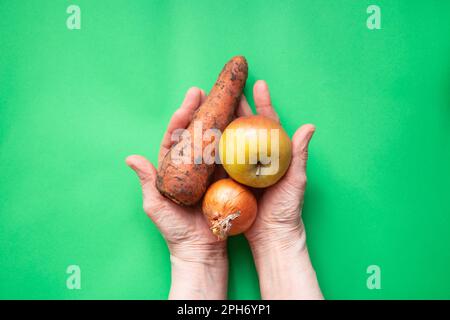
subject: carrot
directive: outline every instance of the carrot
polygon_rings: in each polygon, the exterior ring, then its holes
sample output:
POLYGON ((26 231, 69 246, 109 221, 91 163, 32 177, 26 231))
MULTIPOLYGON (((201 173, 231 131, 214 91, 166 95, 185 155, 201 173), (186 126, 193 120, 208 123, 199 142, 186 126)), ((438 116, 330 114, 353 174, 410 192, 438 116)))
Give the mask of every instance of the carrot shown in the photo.
POLYGON ((156 182, 156 186, 160 193, 176 203, 187 206, 194 205, 201 199, 210 183, 214 172, 215 164, 208 164, 203 161, 200 163, 195 163, 194 158, 195 154, 203 154, 203 149, 211 143, 217 143, 220 141, 207 142, 203 141, 200 145, 201 150, 195 150, 194 145, 194 123, 201 120, 202 128, 202 133, 209 129, 218 129, 221 133, 231 121, 233 117, 247 79, 248 71, 247 60, 242 56, 235 56, 224 67, 211 91, 205 101, 195 113, 191 122, 187 129, 190 135, 191 139, 183 139, 173 145, 170 151, 166 154, 159 167, 156 182), (190 148, 190 163, 174 161, 172 153, 175 147, 182 154, 186 148, 190 148))

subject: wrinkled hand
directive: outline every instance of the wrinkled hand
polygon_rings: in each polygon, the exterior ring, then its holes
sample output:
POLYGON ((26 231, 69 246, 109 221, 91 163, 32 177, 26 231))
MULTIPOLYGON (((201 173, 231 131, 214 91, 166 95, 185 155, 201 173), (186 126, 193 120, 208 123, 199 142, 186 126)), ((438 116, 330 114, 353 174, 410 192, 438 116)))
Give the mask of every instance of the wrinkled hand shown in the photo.
MULTIPOLYGON (((160 194, 155 185, 156 169, 148 160, 141 156, 133 155, 127 158, 126 162, 138 175, 142 189, 144 210, 161 232, 168 245, 172 263, 172 285, 170 297, 188 299, 200 298, 204 299, 211 298, 222 299, 226 293, 228 268, 225 241, 218 241, 211 231, 201 211, 200 205, 191 208, 179 206, 160 194), (217 283, 209 285, 204 282, 212 280, 217 283), (197 289, 194 282, 198 282, 197 289)), ((206 98, 204 91, 197 88, 189 89, 181 106, 173 115, 163 138, 159 154, 159 164, 169 151, 173 143, 171 140, 172 134, 176 129, 182 129, 187 127, 191 121, 194 113, 206 98)), ((243 100, 237 109, 236 116, 242 115, 243 100)), ((223 171, 218 171, 217 176, 223 175, 223 171)))
MULTIPOLYGON (((306 237, 301 216, 306 184, 306 165, 308 154, 308 145, 315 130, 314 125, 306 124, 299 128, 295 133, 292 140, 292 158, 289 168, 284 177, 274 185, 264 190, 258 196, 258 214, 253 225, 245 234, 252 250, 260 282, 262 299, 322 299, 323 297, 318 284, 315 272, 310 261, 306 245, 306 237)), ((263 81, 257 81, 254 87, 254 100, 257 113, 270 118, 278 122, 279 118, 272 105, 267 84, 263 81)), ((245 115, 251 115, 251 109, 247 106, 245 115)))
MULTIPOLYGON (((212 259, 217 258, 224 258, 223 254, 225 247, 225 243, 216 241, 217 239, 212 234, 202 214, 200 206, 192 207, 183 207, 174 203, 160 194, 155 185, 156 177, 156 169, 148 160, 141 156, 134 155, 126 158, 126 163, 135 171, 139 178, 141 184, 143 195, 143 204, 144 210, 158 228, 166 240, 170 251, 171 255, 180 259, 190 261, 201 261, 208 262, 212 259)), ((160 163, 169 150, 173 143, 171 140, 172 133, 177 129, 182 129, 188 126, 196 109, 201 105, 205 98, 205 93, 201 90, 197 88, 191 88, 187 93, 181 107, 173 114, 163 138, 159 154, 158 164, 160 163)))
MULTIPOLYGON (((252 246, 263 248, 266 246, 288 246, 292 239, 297 239, 303 230, 303 226, 301 218, 301 212, 306 184, 306 164, 308 153, 308 144, 315 130, 313 125, 308 124, 299 128, 294 135, 292 141, 292 160, 289 168, 284 177, 276 184, 268 188, 260 195, 258 203, 258 215, 252 227, 246 232, 246 236, 252 246)), ((263 81, 256 81, 254 88, 254 99, 257 113, 279 122, 279 118, 272 105, 269 90, 267 84, 263 81)), ((247 103, 245 109, 245 115, 250 115, 253 113, 247 103)))
MULTIPOLYGON (((293 158, 287 173, 277 184, 265 190, 259 199, 257 219, 246 235, 252 249, 260 280, 262 298, 318 298, 322 297, 306 248, 305 235, 300 215, 306 183, 306 164, 308 143, 314 132, 314 125, 305 125, 296 132, 293 139, 293 158)), ((211 232, 199 206, 188 208, 179 206, 161 195, 155 187, 156 171, 153 165, 143 157, 135 155, 127 158, 126 162, 137 174, 142 186, 144 210, 160 230, 167 242, 171 256, 172 272, 172 282, 169 299, 222 299, 226 298, 228 269, 225 241, 219 241, 211 232)), ((204 92, 197 88, 190 88, 180 108, 174 114, 162 141, 158 162, 160 163, 172 145, 171 136, 176 129, 185 128, 189 125, 195 111, 206 98, 204 92)), ((257 81, 254 87, 254 98, 257 112, 278 121, 278 117, 272 106, 267 85, 264 81, 257 81)), ((236 117, 252 115, 252 111, 243 95, 236 112, 236 117)), ((224 178, 223 169, 218 169, 216 177, 224 178)))

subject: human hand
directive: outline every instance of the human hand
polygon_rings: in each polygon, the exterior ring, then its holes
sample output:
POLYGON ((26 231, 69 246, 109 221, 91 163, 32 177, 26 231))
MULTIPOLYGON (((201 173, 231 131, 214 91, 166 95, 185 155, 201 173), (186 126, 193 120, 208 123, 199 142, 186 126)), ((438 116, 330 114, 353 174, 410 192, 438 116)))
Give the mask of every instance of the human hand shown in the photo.
MULTIPOLYGON (((252 227, 245 233, 253 253, 260 278, 261 294, 263 298, 272 299, 288 298, 292 299, 299 298, 307 298, 314 299, 322 297, 313 268, 309 259, 306 244, 306 235, 301 217, 301 214, 306 186, 306 165, 308 154, 308 145, 315 130, 313 125, 307 124, 299 128, 295 133, 292 140, 292 159, 288 170, 283 178, 274 185, 268 188, 260 195, 258 203, 258 215, 252 227)), ((279 118, 272 105, 267 84, 263 81, 256 81, 254 88, 254 99, 257 113, 279 122, 279 118)), ((248 106, 246 115, 251 115, 251 110, 248 106)))
MULTIPOLYGON (((155 187, 156 169, 148 160, 141 156, 134 155, 127 158, 126 162, 137 174, 141 184, 143 195, 143 204, 144 210, 161 232, 167 243, 169 248, 172 267, 172 283, 169 298, 174 299, 221 299, 226 298, 228 266, 225 241, 218 241, 211 231, 202 213, 200 205, 193 207, 183 207, 162 196, 155 187)), ((158 162, 160 163, 172 145, 172 133, 177 129, 184 129, 189 125, 194 113, 206 98, 204 91, 197 88, 191 88, 187 93, 181 107, 173 114, 161 144, 158 162)), ((245 100, 242 100, 236 111, 236 116, 241 115, 245 100)), ((217 170, 218 178, 223 175, 223 170, 217 170)))
MULTIPOLYGON (((169 248, 172 267, 172 283, 169 298, 176 299, 222 299, 226 297, 228 267, 225 241, 217 241, 216 237, 212 234, 202 214, 200 206, 192 207, 182 207, 161 195, 155 186, 156 169, 148 160, 141 156, 134 155, 127 158, 126 162, 138 175, 142 189, 144 210, 161 232, 167 243, 169 248)), ((197 88, 191 88, 187 93, 181 107, 173 114, 163 138, 160 149, 158 162, 160 163, 172 145, 172 133, 177 129, 187 128, 195 111, 205 99, 205 93, 197 88)))
MULTIPOLYGON (((308 144, 315 130, 313 125, 308 124, 299 128, 295 133, 292 140, 292 158, 290 166, 283 178, 276 184, 264 190, 259 199, 258 204, 258 216, 251 228, 246 232, 246 236, 252 246, 258 251, 268 250, 272 247, 281 248, 286 248, 294 244, 300 237, 304 237, 304 232, 301 214, 306 186, 306 165, 308 154, 308 144)), ((254 97, 257 113, 279 122, 279 117, 272 106, 269 92, 267 84, 263 81, 259 81, 255 84, 254 91, 254 97)))

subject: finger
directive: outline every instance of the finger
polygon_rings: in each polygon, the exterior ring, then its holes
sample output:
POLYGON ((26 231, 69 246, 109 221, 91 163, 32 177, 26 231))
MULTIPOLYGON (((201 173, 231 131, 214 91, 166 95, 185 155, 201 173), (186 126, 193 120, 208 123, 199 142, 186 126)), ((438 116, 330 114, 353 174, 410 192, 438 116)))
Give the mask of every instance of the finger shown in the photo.
MULTIPOLYGON (((158 227, 163 230, 164 226, 161 219, 160 212, 162 205, 166 199, 160 194, 156 188, 155 182, 156 180, 156 169, 148 160, 141 156, 137 155, 134 155, 127 157, 126 162, 129 167, 135 171, 141 183, 143 196, 143 207, 145 212, 158 227)), ((171 211, 172 218, 175 218, 175 211, 171 211)))
POLYGON ((201 104, 203 104, 206 100, 207 96, 204 90, 201 89, 201 104))
POLYGON ((154 166, 145 158, 141 156, 137 155, 132 155, 126 158, 126 163, 130 168, 134 170, 138 177, 141 183, 144 195, 149 191, 153 192, 155 184, 156 178, 156 170, 154 166))
POLYGON ((164 137, 162 142, 162 146, 166 148, 170 148, 171 144, 171 136, 174 130, 181 128, 186 128, 189 124, 196 109, 200 106, 202 97, 202 93, 199 88, 193 87, 188 90, 186 94, 183 102, 179 109, 175 111, 169 123, 164 137))
POLYGON ((269 90, 267 83, 263 80, 258 80, 255 84, 253 89, 254 93, 254 99, 257 113, 261 115, 265 116, 279 122, 279 118, 272 105, 269 90))
POLYGON ((308 156, 308 147, 312 137, 315 131, 315 126, 310 124, 306 124, 299 128, 295 133, 292 140, 292 160, 290 166, 286 175, 286 180, 295 187, 300 189, 304 189, 306 181, 306 167, 308 156))
POLYGON ((182 104, 179 109, 175 111, 169 123, 161 144, 160 159, 165 155, 170 148, 173 143, 172 140, 172 136, 173 132, 177 129, 182 129, 187 127, 191 121, 194 113, 201 103, 202 97, 202 92, 199 88, 193 87, 188 90, 186 94, 185 98, 182 104))
POLYGON ((254 115, 249 104, 244 94, 242 94, 239 104, 236 111, 236 116, 239 117, 254 115))

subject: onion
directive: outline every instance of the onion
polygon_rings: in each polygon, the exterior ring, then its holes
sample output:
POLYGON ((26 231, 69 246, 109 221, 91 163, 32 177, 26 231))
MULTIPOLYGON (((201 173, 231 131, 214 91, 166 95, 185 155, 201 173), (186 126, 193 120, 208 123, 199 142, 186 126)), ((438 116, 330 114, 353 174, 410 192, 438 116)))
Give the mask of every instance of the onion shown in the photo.
POLYGON ((257 209, 257 203, 255 197, 248 189, 231 179, 221 179, 211 185, 204 196, 202 207, 203 213, 207 220, 211 230, 220 240, 226 239, 228 235, 236 235, 244 232, 250 228, 256 217, 257 209))

